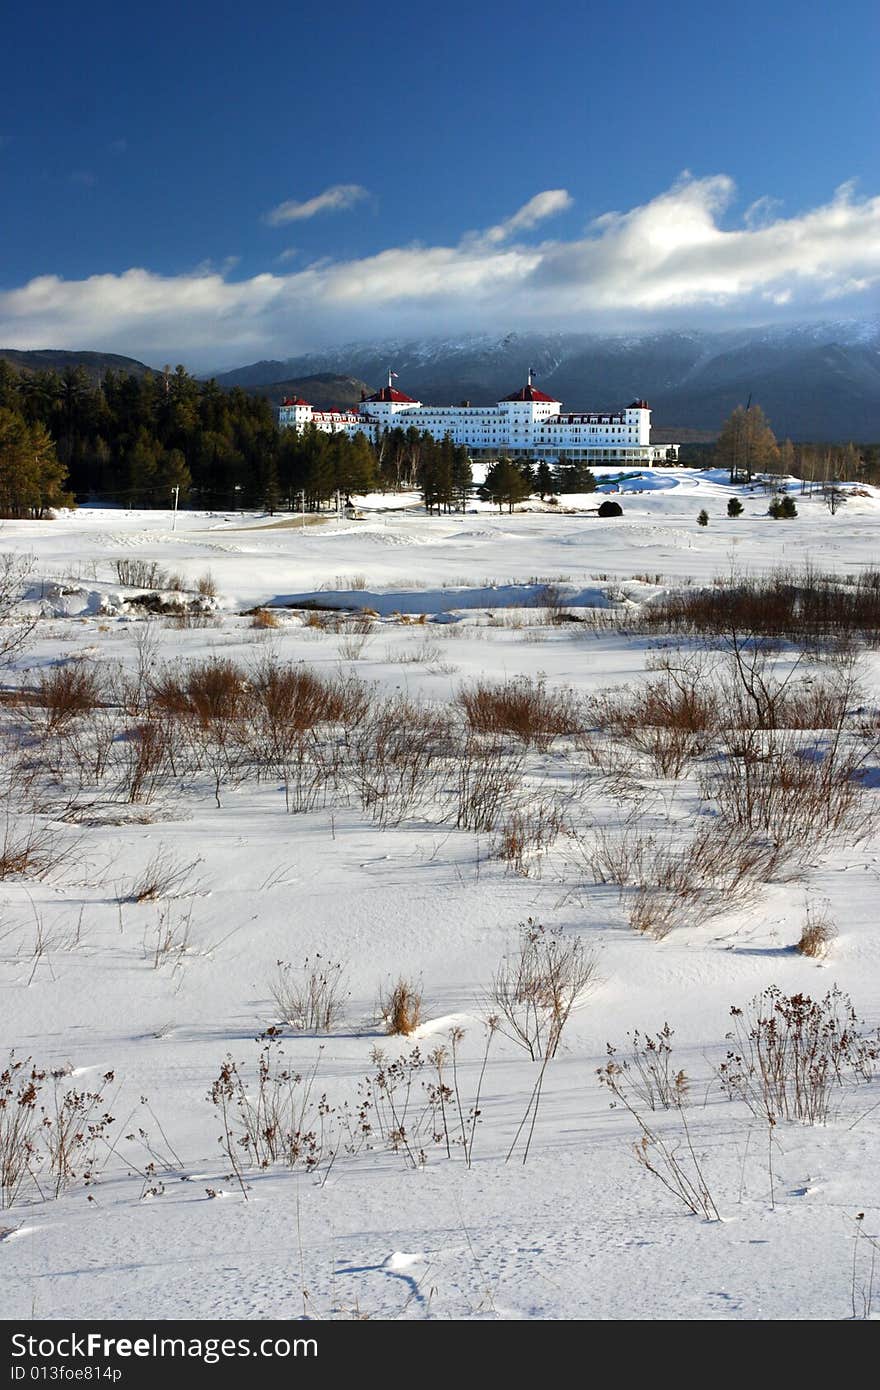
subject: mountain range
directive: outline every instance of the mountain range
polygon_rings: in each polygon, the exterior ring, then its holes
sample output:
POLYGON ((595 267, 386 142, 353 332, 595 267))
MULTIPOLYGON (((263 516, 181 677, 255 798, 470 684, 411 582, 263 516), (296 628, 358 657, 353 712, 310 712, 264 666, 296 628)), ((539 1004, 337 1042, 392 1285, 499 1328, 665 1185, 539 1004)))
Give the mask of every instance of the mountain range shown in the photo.
POLYGON ((778 437, 806 440, 880 440, 880 319, 725 332, 683 331, 624 336, 522 333, 429 340, 387 340, 373 344, 357 343, 280 360, 264 360, 215 375, 219 385, 238 385, 277 400, 282 394, 303 394, 316 405, 326 404, 334 376, 347 379, 334 403, 352 404, 358 383, 383 384, 391 367, 398 375, 396 386, 426 403, 491 404, 523 383, 531 366, 537 386, 560 399, 567 410, 615 409, 636 396, 649 399, 657 438, 712 438, 736 404, 760 403, 778 437), (308 381, 320 379, 324 396, 308 395, 308 381))
MULTIPOLYGON (((875 442, 880 440, 880 318, 724 332, 686 331, 631 335, 513 332, 500 336, 483 334, 451 339, 402 339, 352 344, 277 360, 263 360, 212 375, 221 387, 240 386, 277 404, 287 395, 302 395, 318 408, 352 406, 396 371, 400 389, 428 404, 491 404, 523 384, 531 367, 537 385, 573 411, 618 408, 637 396, 648 399, 653 409, 653 437, 656 442, 712 440, 734 406, 752 401, 761 405, 779 439, 875 442)), ((110 368, 140 376, 154 369, 134 358, 102 352, 0 349, 0 357, 26 373, 82 365, 93 380, 110 368)))

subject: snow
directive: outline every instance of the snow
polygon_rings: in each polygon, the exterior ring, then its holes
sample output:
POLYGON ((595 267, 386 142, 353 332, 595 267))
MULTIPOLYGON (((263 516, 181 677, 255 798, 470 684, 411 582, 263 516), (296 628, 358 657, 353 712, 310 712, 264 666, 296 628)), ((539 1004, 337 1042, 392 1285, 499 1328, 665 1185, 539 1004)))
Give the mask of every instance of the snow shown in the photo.
MULTIPOLYGON (((0 1297, 6 1318, 408 1318, 810 1319, 852 1317, 855 1216, 864 1211, 864 1236, 880 1239, 878 1082, 840 1091, 828 1126, 778 1125, 769 1170, 766 1127, 722 1096, 712 1075, 725 1053, 730 1011, 770 984, 819 997, 835 984, 850 994, 869 1028, 880 1022, 880 939, 876 927, 880 835, 815 854, 796 880, 769 884, 758 901, 654 942, 627 927, 613 889, 595 885, 568 843, 556 846, 532 875, 519 878, 490 856, 491 838, 420 818, 381 830, 354 803, 288 816, 277 784, 226 786, 219 809, 207 789, 186 783, 150 806, 115 804, 52 827, 72 856, 46 879, 0 879, 0 1061, 10 1048, 92 1085, 112 1070, 107 1100, 121 1136, 143 1127, 164 1158, 152 1186, 140 1176, 148 1157, 137 1140, 102 1153, 98 1183, 0 1211, 0 1297), (376 1070, 375 1048, 393 1060, 418 1045, 425 1057, 460 1029, 461 1091, 469 1105, 483 1060, 486 987, 527 918, 576 936, 597 953, 599 982, 569 1022, 559 1054, 549 1065, 528 1162, 516 1137, 537 1067, 506 1037, 493 1042, 470 1169, 460 1149, 431 1146, 423 1169, 380 1146, 315 1170, 245 1170, 246 1200, 218 1146, 219 1118, 207 1095, 227 1053, 252 1077, 261 1031, 276 1021, 270 987, 278 963, 316 955, 347 963, 346 1024, 329 1036, 285 1035, 282 1046, 295 1069, 316 1074, 332 1105, 355 1104, 361 1079, 376 1070), (631 1029, 654 1032, 670 1021, 676 1060, 693 1080, 687 1119, 722 1221, 690 1216, 633 1158, 634 1124, 596 1082, 608 1042, 622 1048, 631 1029), (426 1018, 410 1040, 386 1038, 376 1018, 376 993, 401 973, 422 983, 426 1018), (168 901, 133 903, 130 887, 160 849, 193 866, 188 882, 168 901), (153 969, 148 950, 163 910, 192 916, 190 941, 178 964, 153 969), (794 951, 807 901, 826 905, 840 932, 826 958, 812 961, 794 951), (35 960, 34 936, 40 918, 48 946, 35 960)), ((799 497, 796 521, 771 521, 765 493, 727 486, 725 475, 674 469, 629 480, 620 520, 599 520, 595 495, 510 515, 482 504, 466 516, 425 517, 412 498, 358 500, 369 519, 310 526, 230 513, 170 514, 83 509, 48 523, 4 523, 0 549, 34 556, 24 611, 41 614, 32 645, 4 684, 32 683, 36 671, 74 660, 133 668, 144 627, 114 569, 115 558, 144 557, 193 583, 209 569, 217 588, 217 622, 187 629, 152 620, 157 664, 221 655, 248 665, 271 651, 327 674, 352 671, 381 691, 448 704, 464 683, 522 675, 585 692, 639 682, 656 644, 643 636, 573 624, 540 626, 543 586, 553 584, 574 613, 630 611, 676 584, 806 562, 848 576, 877 563, 880 493, 866 488, 831 516, 819 497, 799 497), (340 634, 308 626, 302 604, 378 614, 356 657, 340 634), (279 605, 279 628, 255 631, 245 609, 279 605), (746 511, 729 521, 725 503, 736 492, 746 511)), ((653 808, 684 828, 694 807, 694 782, 655 782, 653 808)), ((567 747, 559 742, 525 760, 533 794, 566 777, 567 747)), ((604 791, 579 807, 585 832, 614 808, 604 791)), ((864 654, 865 680, 877 701, 880 657, 864 654)), ((680 1144, 675 1113, 656 1112, 658 1130, 680 1144)), ((868 1282, 868 1245, 855 1247, 858 1291, 868 1282)))

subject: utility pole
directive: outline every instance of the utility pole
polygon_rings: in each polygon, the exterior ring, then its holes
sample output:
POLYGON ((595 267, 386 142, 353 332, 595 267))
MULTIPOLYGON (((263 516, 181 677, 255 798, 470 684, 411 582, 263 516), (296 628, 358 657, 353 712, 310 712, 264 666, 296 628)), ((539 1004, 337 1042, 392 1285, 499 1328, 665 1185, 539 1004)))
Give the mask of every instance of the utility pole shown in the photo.
POLYGON ((172 531, 176 530, 179 495, 180 490, 179 485, 175 485, 172 489, 174 496, 173 508, 172 531))
POLYGON ((305 513, 305 493, 303 489, 300 494, 301 504, 301 528, 304 532, 306 528, 305 513))

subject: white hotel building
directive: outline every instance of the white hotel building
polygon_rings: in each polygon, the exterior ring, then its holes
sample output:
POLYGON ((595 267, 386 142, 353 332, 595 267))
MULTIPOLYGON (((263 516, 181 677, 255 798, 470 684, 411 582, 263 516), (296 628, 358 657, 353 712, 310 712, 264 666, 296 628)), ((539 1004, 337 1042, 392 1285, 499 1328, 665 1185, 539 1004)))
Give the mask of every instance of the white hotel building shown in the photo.
POLYGON ((677 460, 678 444, 651 445, 650 440, 650 406, 640 398, 617 412, 564 413, 559 401, 534 387, 530 370, 527 385, 492 406, 437 406, 425 405, 393 387, 390 371, 388 384, 362 401, 356 411, 318 411, 302 398, 284 399, 279 410, 279 425, 302 430, 310 425, 327 432, 363 433, 375 443, 384 430, 395 428, 424 430, 439 440, 448 435, 455 444, 465 445, 473 457, 489 459, 501 457, 543 459, 553 463, 560 458, 604 464, 650 466, 677 460))

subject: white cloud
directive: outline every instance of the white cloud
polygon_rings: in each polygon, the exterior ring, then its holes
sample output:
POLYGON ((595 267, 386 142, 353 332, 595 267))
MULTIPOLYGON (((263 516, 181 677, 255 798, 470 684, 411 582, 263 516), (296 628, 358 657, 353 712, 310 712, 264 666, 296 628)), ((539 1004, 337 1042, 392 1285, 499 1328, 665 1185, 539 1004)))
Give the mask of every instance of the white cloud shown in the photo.
POLYGON ((339 184, 326 189, 321 193, 304 201, 287 200, 266 213, 263 220, 273 227, 296 221, 306 220, 323 213, 345 211, 369 196, 368 191, 358 184, 339 184))
POLYGON ((570 194, 564 188, 542 192, 534 196, 512 216, 483 234, 485 241, 496 244, 507 239, 517 232, 529 230, 543 220, 566 210, 574 204, 570 194))
POLYGON ((697 322, 717 324, 817 317, 833 305, 859 315, 874 307, 867 300, 880 281, 880 198, 859 198, 851 185, 842 185, 828 202, 789 218, 761 219, 759 226, 733 225, 728 215, 735 192, 731 179, 722 175, 698 180, 689 176, 643 205, 602 215, 578 238, 530 243, 518 234, 571 203, 563 189, 539 195, 487 233, 464 235, 457 245, 414 245, 389 248, 369 257, 344 261, 322 260, 298 270, 263 274, 236 281, 210 265, 180 276, 161 276, 141 268, 68 282, 50 274, 0 294, 0 344, 21 347, 86 347, 118 351, 160 362, 183 359, 196 368, 231 365, 251 354, 284 356, 328 343, 404 332, 420 335, 517 327, 623 330, 697 322))

